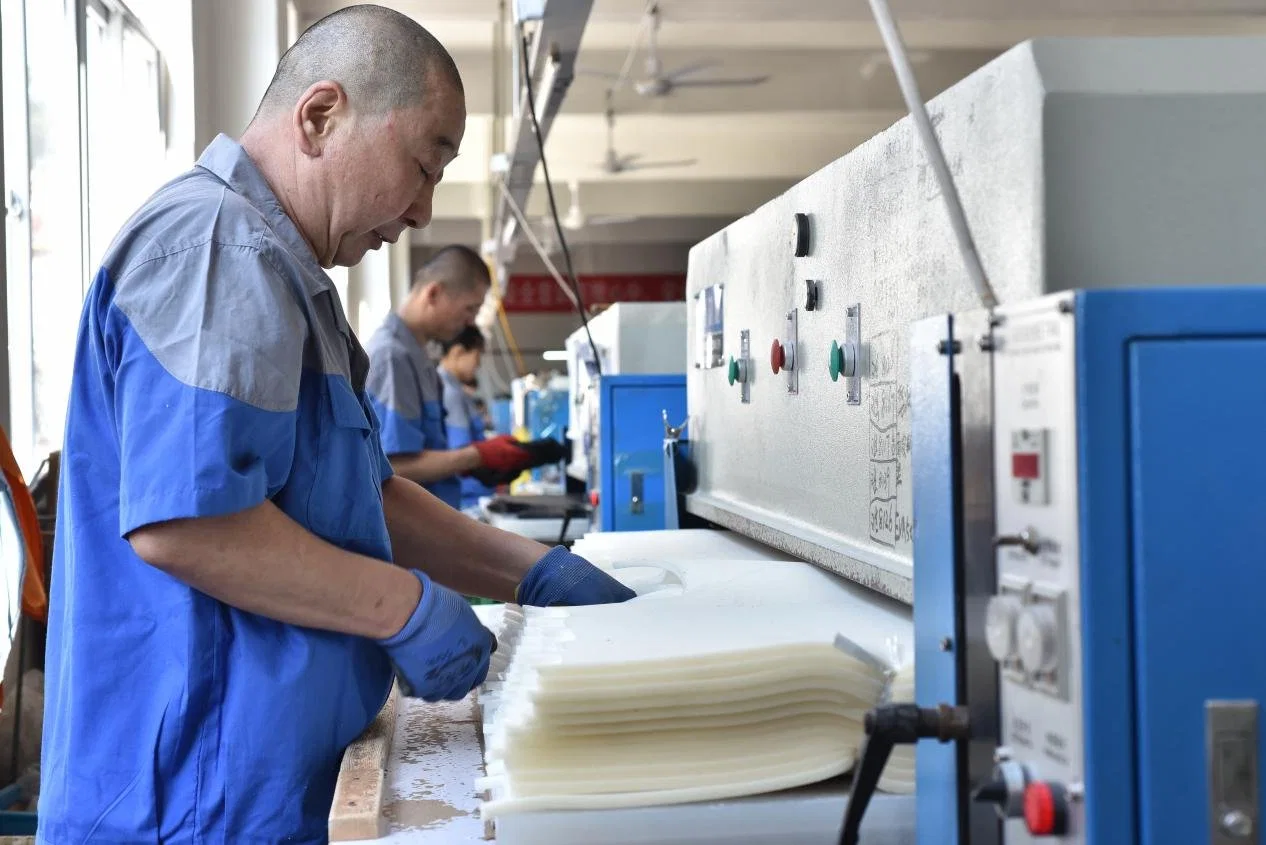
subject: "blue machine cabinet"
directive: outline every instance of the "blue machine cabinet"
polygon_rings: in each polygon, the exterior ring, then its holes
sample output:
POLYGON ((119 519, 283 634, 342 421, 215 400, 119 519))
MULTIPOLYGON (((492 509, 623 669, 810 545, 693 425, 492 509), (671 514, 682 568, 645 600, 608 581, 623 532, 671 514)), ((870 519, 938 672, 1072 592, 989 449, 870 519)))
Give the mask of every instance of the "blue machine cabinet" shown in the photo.
POLYGON ((686 380, 684 374, 603 375, 600 384, 600 443, 599 494, 600 527, 602 531, 631 531, 664 529, 666 525, 663 463, 664 411, 675 422, 686 416, 686 380))
POLYGON ((969 314, 924 320, 912 334, 912 411, 915 512, 916 697, 924 708, 943 703, 970 708, 973 740, 966 748, 924 743, 917 758, 919 845, 1040 842, 1179 845, 1259 842, 1263 788, 1259 764, 1266 754, 1256 706, 1266 700, 1266 614, 1261 610, 1266 588, 1266 387, 1266 287, 1080 291, 1001 308, 982 324, 969 314), (1011 773, 1024 770, 1019 794, 980 764, 999 746, 1011 773), (993 778, 992 803, 971 800, 971 793, 993 778), (1040 829, 1049 822, 1067 824, 1063 832, 1040 829), (1056 813, 1033 811, 1044 800, 1056 813))

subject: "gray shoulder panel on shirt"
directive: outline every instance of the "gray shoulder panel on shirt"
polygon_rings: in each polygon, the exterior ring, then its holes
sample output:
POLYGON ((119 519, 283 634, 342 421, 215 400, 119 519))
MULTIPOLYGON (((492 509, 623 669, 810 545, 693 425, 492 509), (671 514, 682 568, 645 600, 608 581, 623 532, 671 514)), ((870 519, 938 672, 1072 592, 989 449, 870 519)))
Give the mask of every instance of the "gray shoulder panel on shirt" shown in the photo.
POLYGON ((139 210, 117 236, 103 263, 115 283, 115 305, 127 316, 160 363, 182 382, 222 392, 266 410, 290 410, 296 406, 299 380, 303 367, 327 374, 339 374, 356 383, 364 376, 364 357, 347 324, 328 279, 313 269, 313 261, 298 255, 272 229, 264 213, 209 172, 197 167, 164 186, 139 210))
POLYGON ((154 357, 173 377, 190 386, 220 392, 266 411, 291 411, 297 406, 308 327, 306 299, 261 256, 258 246, 220 243, 208 240, 126 265, 115 282, 113 302, 154 357))
POLYGON ((385 327, 380 327, 371 338, 366 347, 369 360, 369 367, 366 386, 367 391, 390 410, 406 419, 415 420, 421 418, 423 397, 415 364, 408 350, 391 336, 385 327))

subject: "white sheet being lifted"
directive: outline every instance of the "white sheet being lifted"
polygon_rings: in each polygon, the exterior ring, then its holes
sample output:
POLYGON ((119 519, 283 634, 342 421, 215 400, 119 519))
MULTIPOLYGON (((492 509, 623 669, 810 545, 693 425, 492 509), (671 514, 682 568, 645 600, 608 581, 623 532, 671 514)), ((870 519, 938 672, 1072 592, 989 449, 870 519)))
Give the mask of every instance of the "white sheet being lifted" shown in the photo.
MULTIPOLYGON (((646 549, 663 553, 667 537, 642 543, 612 535, 601 563, 639 592, 639 598, 622 605, 586 608, 509 610, 490 682, 483 695, 488 800, 481 809, 487 818, 522 812, 659 806, 758 794, 821 781, 850 770, 856 760, 864 712, 895 693, 892 684, 913 647, 909 610, 803 563, 759 560, 759 549, 743 549, 749 559, 648 561, 646 549), (855 646, 843 652, 832 645, 839 633, 855 646)), ((912 760, 902 759, 885 774, 885 786, 899 792, 912 786, 912 760)), ((697 536, 690 543, 716 542, 697 536)))

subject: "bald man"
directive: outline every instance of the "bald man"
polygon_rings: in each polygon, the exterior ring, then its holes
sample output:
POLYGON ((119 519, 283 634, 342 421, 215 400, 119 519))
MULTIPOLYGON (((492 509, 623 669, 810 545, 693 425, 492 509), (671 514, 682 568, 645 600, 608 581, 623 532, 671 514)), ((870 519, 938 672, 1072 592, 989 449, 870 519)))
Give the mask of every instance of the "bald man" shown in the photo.
POLYGON ((455 245, 440 249, 415 275, 409 294, 366 344, 370 362, 367 390, 381 423, 381 444, 396 474, 424 485, 435 496, 456 509, 462 508, 462 477, 481 470, 492 476, 509 477, 547 462, 560 460, 561 443, 554 453, 528 449, 509 436, 477 441, 450 442, 444 382, 430 344, 446 345, 471 325, 491 285, 488 269, 480 255, 467 247, 455 245))
POLYGON ((351 330, 325 268, 358 263, 367 252, 429 222, 433 190, 463 140, 465 109, 461 80, 451 58, 432 36, 408 18, 379 7, 357 5, 315 23, 283 57, 257 113, 238 142, 218 136, 193 168, 151 197, 117 235, 88 292, 80 327, 63 455, 48 637, 39 842, 322 843, 342 750, 371 722, 397 675, 405 692, 430 700, 461 698, 485 677, 493 639, 456 592, 541 605, 625 600, 633 593, 585 561, 472 521, 394 473, 378 442, 379 423, 364 390, 369 359, 351 330))

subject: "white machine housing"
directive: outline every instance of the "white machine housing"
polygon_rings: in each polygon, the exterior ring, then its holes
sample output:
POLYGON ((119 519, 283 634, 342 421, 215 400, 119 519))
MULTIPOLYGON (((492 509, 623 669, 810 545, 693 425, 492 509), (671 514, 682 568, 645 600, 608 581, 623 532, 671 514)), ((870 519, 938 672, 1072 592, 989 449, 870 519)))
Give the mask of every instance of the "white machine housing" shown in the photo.
MULTIPOLYGON (((687 291, 689 436, 699 485, 687 499, 687 510, 904 601, 912 601, 912 516, 909 402, 909 324, 928 315, 971 310, 981 306, 958 251, 940 189, 908 117, 691 250, 687 291), (720 313, 705 313, 722 292, 720 313), (817 297, 810 310, 808 281, 817 297), (775 375, 771 358, 784 362, 775 375)), ((1020 302, 1065 289, 1259 282, 1266 259, 1260 221, 1266 218, 1266 172, 1259 149, 1266 134, 1266 38, 1079 38, 1025 41, 935 99, 929 107, 984 264, 1001 303, 1020 302)))
MULTIPOLYGON (((686 305, 682 302, 616 303, 589 321, 589 329, 598 352, 603 375, 626 374, 671 374, 684 372, 686 365, 686 305)), ((567 474, 596 488, 598 479, 591 477, 591 468, 598 465, 599 392, 589 339, 583 327, 570 334, 565 343, 571 411, 567 437, 574 442, 573 455, 567 474)))

